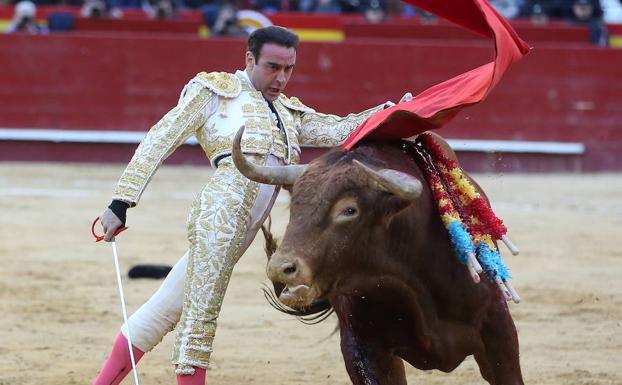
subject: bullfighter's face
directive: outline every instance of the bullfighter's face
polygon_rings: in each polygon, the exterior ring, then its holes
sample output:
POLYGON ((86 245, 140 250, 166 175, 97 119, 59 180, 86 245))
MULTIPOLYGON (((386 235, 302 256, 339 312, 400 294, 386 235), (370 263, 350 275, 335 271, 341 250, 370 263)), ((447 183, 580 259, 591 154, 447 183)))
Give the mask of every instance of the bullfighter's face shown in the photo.
POLYGON ((287 47, 273 43, 267 43, 262 46, 258 60, 251 52, 246 52, 246 70, 252 83, 256 90, 260 91, 266 100, 275 101, 284 90, 292 74, 296 61, 296 50, 292 47, 287 47))

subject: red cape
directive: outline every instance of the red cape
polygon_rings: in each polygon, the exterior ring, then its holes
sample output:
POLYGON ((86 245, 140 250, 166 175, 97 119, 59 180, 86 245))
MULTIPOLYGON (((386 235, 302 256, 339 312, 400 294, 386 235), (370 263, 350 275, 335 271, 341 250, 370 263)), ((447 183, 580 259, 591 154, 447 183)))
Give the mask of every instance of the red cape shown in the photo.
POLYGON ((495 41, 495 59, 491 62, 431 87, 417 95, 413 100, 388 108, 373 115, 354 131, 342 145, 342 149, 349 150, 358 142, 364 138, 378 140, 407 138, 429 130, 439 128, 449 121, 463 108, 477 103, 483 100, 497 83, 510 65, 519 60, 528 53, 529 47, 516 33, 504 18, 485 0, 403 0, 419 8, 423 9, 471 30, 495 41))

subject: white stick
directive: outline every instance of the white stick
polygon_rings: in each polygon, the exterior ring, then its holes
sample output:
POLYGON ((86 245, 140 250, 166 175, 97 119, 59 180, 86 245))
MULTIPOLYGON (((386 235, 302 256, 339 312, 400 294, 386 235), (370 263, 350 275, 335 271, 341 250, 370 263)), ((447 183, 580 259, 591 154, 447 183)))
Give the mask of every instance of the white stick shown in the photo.
POLYGON ((122 279, 119 264, 119 260, 116 247, 116 241, 111 241, 113 252, 115 265, 116 275, 118 286, 121 303, 124 322, 127 326, 127 335, 128 345, 134 378, 135 385, 140 385, 138 375, 137 373, 135 360, 133 352, 133 346, 131 340, 130 325, 129 327, 126 307, 124 297, 124 293, 122 285, 122 279))
POLYGON ((474 253, 468 253, 469 262, 470 262, 476 271, 478 273, 484 272, 481 266, 474 253))
POLYGON ((474 283, 478 283, 480 282, 480 278, 479 273, 483 272, 481 266, 473 253, 469 253, 467 254, 468 256, 467 267, 474 283))
POLYGON ((505 235, 504 234, 501 238, 502 242, 506 245, 506 247, 510 250, 511 254, 515 256, 519 254, 519 250, 518 249, 510 239, 505 235))
POLYGON ((504 284, 508 290, 511 296, 513 301, 518 304, 520 301, 521 300, 520 297, 509 281, 504 281, 504 284))
POLYGON ((501 279, 497 279, 496 282, 499 288, 507 301, 512 300, 512 298, 511 294, 508 289, 505 285, 503 281, 501 279))
POLYGON ((467 263, 467 267, 473 281, 476 284, 480 282, 480 276, 472 265, 473 264, 467 263))

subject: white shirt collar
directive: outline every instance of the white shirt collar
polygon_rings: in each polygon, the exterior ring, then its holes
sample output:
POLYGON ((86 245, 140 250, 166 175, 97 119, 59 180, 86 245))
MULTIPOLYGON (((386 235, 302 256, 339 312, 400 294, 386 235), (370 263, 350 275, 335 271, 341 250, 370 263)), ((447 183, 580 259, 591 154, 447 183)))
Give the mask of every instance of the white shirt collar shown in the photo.
POLYGON ((255 90, 257 90, 256 89, 253 84, 249 77, 247 72, 245 71, 247 70, 237 70, 236 73, 236 75, 238 75, 248 82, 247 83, 251 86, 250 87, 255 90))

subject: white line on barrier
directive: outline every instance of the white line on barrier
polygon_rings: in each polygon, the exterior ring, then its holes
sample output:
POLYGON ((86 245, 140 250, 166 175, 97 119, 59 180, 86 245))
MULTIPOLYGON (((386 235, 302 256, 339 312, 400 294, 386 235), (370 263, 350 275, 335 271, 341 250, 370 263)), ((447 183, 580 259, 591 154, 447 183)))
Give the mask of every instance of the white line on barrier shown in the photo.
POLYGON ((572 142, 524 141, 492 140, 476 140, 448 139, 448 142, 455 151, 472 152, 501 152, 524 153, 566 154, 567 155, 579 155, 585 153, 585 147, 584 143, 572 142))
POLYGON ((80 198, 94 196, 95 192, 87 190, 77 189, 62 189, 40 188, 0 188, 0 196, 16 196, 39 197, 47 197, 80 198))
MULTIPOLYGON (((34 129, 0 128, 0 140, 11 141, 43 141, 59 143, 63 142, 76 143, 116 143, 137 144, 145 137, 145 132, 121 131, 62 130, 34 129)), ((455 151, 470 152, 491 152, 524 153, 559 154, 566 155, 580 155, 586 152, 584 143, 574 142, 529 141, 449 139, 448 142, 455 151)), ((194 145, 199 144, 193 136, 184 143, 194 145)))
MULTIPOLYGON (((102 195, 102 190, 71 189, 63 188, 42 188, 20 187, 8 187, 6 188, 0 187, 0 198, 5 197, 17 196, 24 197, 37 197, 60 198, 83 198, 94 197, 98 195, 102 195)), ((167 199, 182 200, 190 200, 196 195, 187 193, 172 192, 172 193, 159 194, 167 199)))

